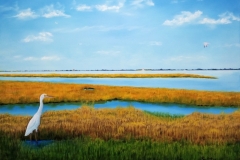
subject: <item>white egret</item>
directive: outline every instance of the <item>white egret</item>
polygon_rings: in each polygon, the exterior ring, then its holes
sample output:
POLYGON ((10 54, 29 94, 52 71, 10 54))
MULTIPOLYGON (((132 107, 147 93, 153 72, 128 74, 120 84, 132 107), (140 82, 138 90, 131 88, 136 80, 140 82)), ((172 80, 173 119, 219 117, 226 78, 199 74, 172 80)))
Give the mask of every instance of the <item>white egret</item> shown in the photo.
POLYGON ((48 97, 52 98, 50 97, 53 97, 46 94, 42 94, 40 97, 40 105, 38 111, 37 111, 29 122, 27 126, 26 133, 25 131, 25 136, 29 136, 27 135, 31 134, 30 137, 30 141, 32 138, 32 134, 34 130, 35 132, 35 139, 37 142, 37 133, 38 127, 40 124, 41 114, 42 116, 43 102, 44 98, 48 97))
POLYGON ((204 44, 203 42, 204 48, 208 46, 210 44, 208 42, 204 42, 204 44))

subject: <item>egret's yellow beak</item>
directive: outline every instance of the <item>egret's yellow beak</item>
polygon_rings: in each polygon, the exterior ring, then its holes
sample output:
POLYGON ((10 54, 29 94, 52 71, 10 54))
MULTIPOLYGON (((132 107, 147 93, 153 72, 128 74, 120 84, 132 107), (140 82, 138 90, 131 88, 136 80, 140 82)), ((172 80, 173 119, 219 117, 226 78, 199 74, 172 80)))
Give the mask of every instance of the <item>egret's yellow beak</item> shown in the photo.
POLYGON ((47 95, 45 96, 49 98, 55 98, 53 96, 47 95))

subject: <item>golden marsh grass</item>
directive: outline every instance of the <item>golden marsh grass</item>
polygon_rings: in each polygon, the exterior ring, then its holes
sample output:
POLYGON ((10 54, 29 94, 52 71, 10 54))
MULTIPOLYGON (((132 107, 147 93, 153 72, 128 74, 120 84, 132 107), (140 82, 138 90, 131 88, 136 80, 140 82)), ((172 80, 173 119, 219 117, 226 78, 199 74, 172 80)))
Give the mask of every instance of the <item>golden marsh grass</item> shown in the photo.
POLYGON ((116 86, 93 85, 81 84, 64 84, 58 83, 36 82, 24 82, 4 81, 0 81, 0 104, 34 103, 39 102, 39 94, 46 93, 55 97, 51 99, 46 99, 45 102, 82 102, 86 103, 100 101, 117 100, 126 100, 146 102, 157 103, 173 103, 193 105, 204 106, 229 106, 240 107, 240 92, 227 92, 205 91, 190 90, 178 89, 154 88, 148 88, 116 86), (92 90, 88 90, 85 88, 92 88, 92 90))
MULTIPOLYGON (((115 139, 127 140, 132 138, 137 139, 151 139, 155 141, 164 141, 168 142, 181 141, 185 141, 196 144, 215 144, 236 143, 240 141, 240 112, 235 112, 231 114, 227 114, 215 115, 195 113, 181 118, 171 118, 157 117, 136 109, 134 107, 110 109, 95 109, 84 105, 76 110, 66 111, 50 111, 43 114, 39 131, 40 139, 61 139, 74 138, 84 136, 88 136, 94 139, 99 138, 106 140, 115 139)), ((27 116, 12 116, 7 114, 1 115, 0 113, 0 130, 5 133, 16 138, 24 139, 24 134, 27 124, 31 117, 27 116)))

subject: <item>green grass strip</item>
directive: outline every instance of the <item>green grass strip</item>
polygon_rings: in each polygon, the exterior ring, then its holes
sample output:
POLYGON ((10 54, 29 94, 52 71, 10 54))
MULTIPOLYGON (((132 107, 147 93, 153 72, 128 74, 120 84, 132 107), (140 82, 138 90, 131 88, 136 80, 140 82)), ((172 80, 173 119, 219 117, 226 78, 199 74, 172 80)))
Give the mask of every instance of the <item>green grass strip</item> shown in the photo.
POLYGON ((183 118, 184 116, 185 115, 177 114, 173 114, 158 112, 145 111, 147 110, 143 111, 147 114, 162 118, 167 118, 172 119, 183 118))
POLYGON ((97 160, 101 159, 108 160, 130 160, 134 159, 141 160, 149 160, 154 159, 158 160, 162 159, 181 160, 191 160, 214 159, 228 159, 228 160, 240 158, 240 144, 208 145, 196 145, 185 142, 174 142, 170 143, 164 142, 156 142, 149 140, 110 140, 106 141, 99 139, 94 140, 87 138, 80 138, 58 141, 48 145, 40 147, 34 147, 23 145, 23 142, 18 139, 13 139, 9 137, 1 135, 0 140, 0 152, 2 160, 15 159, 22 160, 20 159, 35 160, 58 159, 90 160, 97 160))

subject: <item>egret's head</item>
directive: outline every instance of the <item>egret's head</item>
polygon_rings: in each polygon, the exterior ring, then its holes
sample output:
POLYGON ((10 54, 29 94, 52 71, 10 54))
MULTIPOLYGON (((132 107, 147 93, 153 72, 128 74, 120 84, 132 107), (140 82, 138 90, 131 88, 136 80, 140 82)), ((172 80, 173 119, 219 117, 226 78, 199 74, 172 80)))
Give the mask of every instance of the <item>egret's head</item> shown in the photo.
POLYGON ((52 96, 48 95, 44 93, 44 94, 41 95, 40 98, 42 100, 45 98, 50 97, 48 98, 52 98, 52 96))

